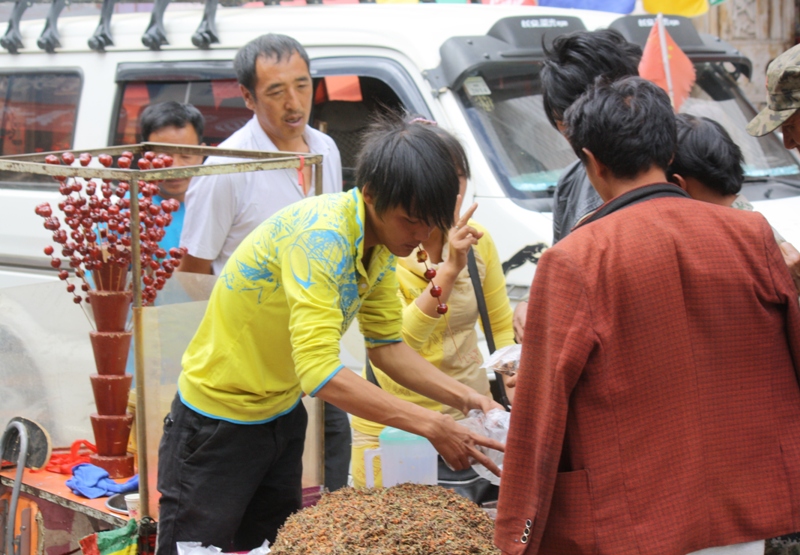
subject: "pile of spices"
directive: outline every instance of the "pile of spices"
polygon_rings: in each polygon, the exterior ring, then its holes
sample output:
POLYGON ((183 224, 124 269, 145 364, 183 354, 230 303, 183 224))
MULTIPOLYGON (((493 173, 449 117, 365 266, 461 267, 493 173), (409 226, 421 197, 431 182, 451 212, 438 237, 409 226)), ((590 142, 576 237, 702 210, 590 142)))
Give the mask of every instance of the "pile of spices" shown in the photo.
POLYGON ((436 554, 459 555, 500 555, 492 543, 494 524, 482 509, 462 496, 439 486, 403 484, 387 488, 356 489, 345 488, 323 496, 317 504, 292 515, 279 531, 275 544, 271 548, 271 555, 329 554, 354 555, 425 555, 436 554))

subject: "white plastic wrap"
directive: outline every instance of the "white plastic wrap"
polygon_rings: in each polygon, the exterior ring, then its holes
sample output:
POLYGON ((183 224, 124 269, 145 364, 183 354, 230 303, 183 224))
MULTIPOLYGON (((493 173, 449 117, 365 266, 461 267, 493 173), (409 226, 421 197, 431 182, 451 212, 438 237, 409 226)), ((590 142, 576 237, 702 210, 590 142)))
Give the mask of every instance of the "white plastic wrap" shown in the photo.
MULTIPOLYGON (((510 413, 500 409, 494 409, 485 414, 478 410, 471 410, 466 418, 458 423, 476 433, 505 444, 507 437, 510 419, 510 413)), ((472 467, 478 475, 488 480, 495 485, 500 485, 500 478, 494 474, 481 464, 473 462, 472 467)), ((479 451, 486 455, 502 470, 504 457, 504 453, 478 445, 479 451)))
POLYGON ((522 345, 518 344, 514 344, 503 348, 496 351, 485 360, 481 368, 492 370, 498 373, 505 374, 509 376, 515 376, 518 370, 521 354, 522 345))
MULTIPOLYGON (((213 546, 203 547, 201 543, 197 542, 177 542, 176 547, 177 547, 178 555, 219 555, 223 553, 220 548, 213 546)), ((247 555, 265 555, 270 553, 269 541, 265 540, 261 546, 248 552, 247 555)))

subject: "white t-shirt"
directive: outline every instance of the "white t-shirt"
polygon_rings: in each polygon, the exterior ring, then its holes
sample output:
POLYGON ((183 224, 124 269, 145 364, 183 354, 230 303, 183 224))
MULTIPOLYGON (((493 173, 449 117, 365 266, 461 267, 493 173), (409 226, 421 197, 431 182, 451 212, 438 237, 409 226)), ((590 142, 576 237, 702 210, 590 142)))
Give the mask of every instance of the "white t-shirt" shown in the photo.
MULTIPOLYGON (((214 274, 219 275, 225 263, 242 240, 262 222, 281 209, 306 197, 298 182, 297 169, 286 169, 195 177, 191 182, 185 198, 186 212, 180 243, 194 257, 211 260, 214 274)), ((342 191, 342 176, 340 155, 333 139, 307 125, 304 136, 311 153, 323 155, 323 193, 333 193, 342 191)), ((269 151, 277 150, 254 116, 248 123, 219 145, 224 148, 269 151)), ((221 157, 209 157, 204 164, 217 164, 243 161, 242 159, 221 157)), ((314 196, 313 180, 307 196, 314 196)))

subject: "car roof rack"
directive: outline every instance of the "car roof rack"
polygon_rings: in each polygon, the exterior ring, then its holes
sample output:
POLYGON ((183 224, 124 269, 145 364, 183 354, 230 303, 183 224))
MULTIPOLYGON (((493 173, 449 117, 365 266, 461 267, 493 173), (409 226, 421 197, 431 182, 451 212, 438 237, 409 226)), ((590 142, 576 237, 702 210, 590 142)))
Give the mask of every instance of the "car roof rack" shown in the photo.
MULTIPOLYGON (((69 3, 84 2, 93 3, 93 0, 53 0, 46 19, 46 24, 37 42, 38 47, 52 54, 61 46, 57 25, 58 19, 65 6, 69 3)), ((163 21, 165 11, 171 0, 155 0, 150 21, 141 39, 143 44, 154 51, 160 50, 161 46, 169 44, 163 21)), ((211 45, 219 42, 216 26, 216 13, 219 0, 205 0, 203 15, 201 22, 191 39, 195 46, 202 49, 209 49, 211 45)), ((32 4, 30 0, 16 0, 13 7, 6 32, 0 39, 0 46, 12 54, 17 54, 24 46, 20 29, 20 22, 25 11, 32 4)), ((93 51, 104 52, 105 48, 114 44, 110 29, 111 20, 117 0, 103 0, 99 24, 94 33, 88 40, 88 45, 93 51)), ((263 5, 280 6, 280 0, 263 0, 263 5)), ((306 0, 307 5, 323 4, 323 0, 306 0)), ((375 3, 375 0, 359 0, 359 3, 375 3)))
POLYGON ((495 66, 499 63, 506 65, 523 65, 541 61, 544 56, 544 48, 548 47, 557 36, 572 32, 586 29, 581 19, 573 16, 559 16, 541 15, 537 16, 519 16, 503 18, 495 23, 486 35, 476 36, 453 37, 445 41, 440 48, 441 61, 439 66, 423 73, 432 87, 435 96, 445 89, 456 89, 461 86, 466 78, 472 75, 482 67, 490 64, 495 66))
MULTIPOLYGON (((734 77, 741 73, 750 79, 752 72, 752 61, 733 46, 712 35, 699 33, 693 24, 691 19, 680 16, 665 16, 663 18, 665 28, 673 39, 689 58, 694 62, 730 62, 736 69, 734 77)), ((618 31, 629 41, 644 47, 651 30, 655 23, 657 16, 649 15, 632 15, 621 17, 612 22, 609 27, 618 31)))

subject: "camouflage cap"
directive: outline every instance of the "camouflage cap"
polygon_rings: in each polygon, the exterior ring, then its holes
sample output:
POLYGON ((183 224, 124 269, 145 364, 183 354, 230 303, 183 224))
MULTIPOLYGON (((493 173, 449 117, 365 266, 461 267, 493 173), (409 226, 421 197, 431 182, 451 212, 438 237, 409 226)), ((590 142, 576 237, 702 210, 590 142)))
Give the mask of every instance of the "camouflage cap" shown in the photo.
POLYGON ((767 78, 768 105, 747 125, 747 132, 751 135, 758 137, 768 134, 780 126, 800 108, 800 45, 796 45, 773 60, 768 67, 767 78))

